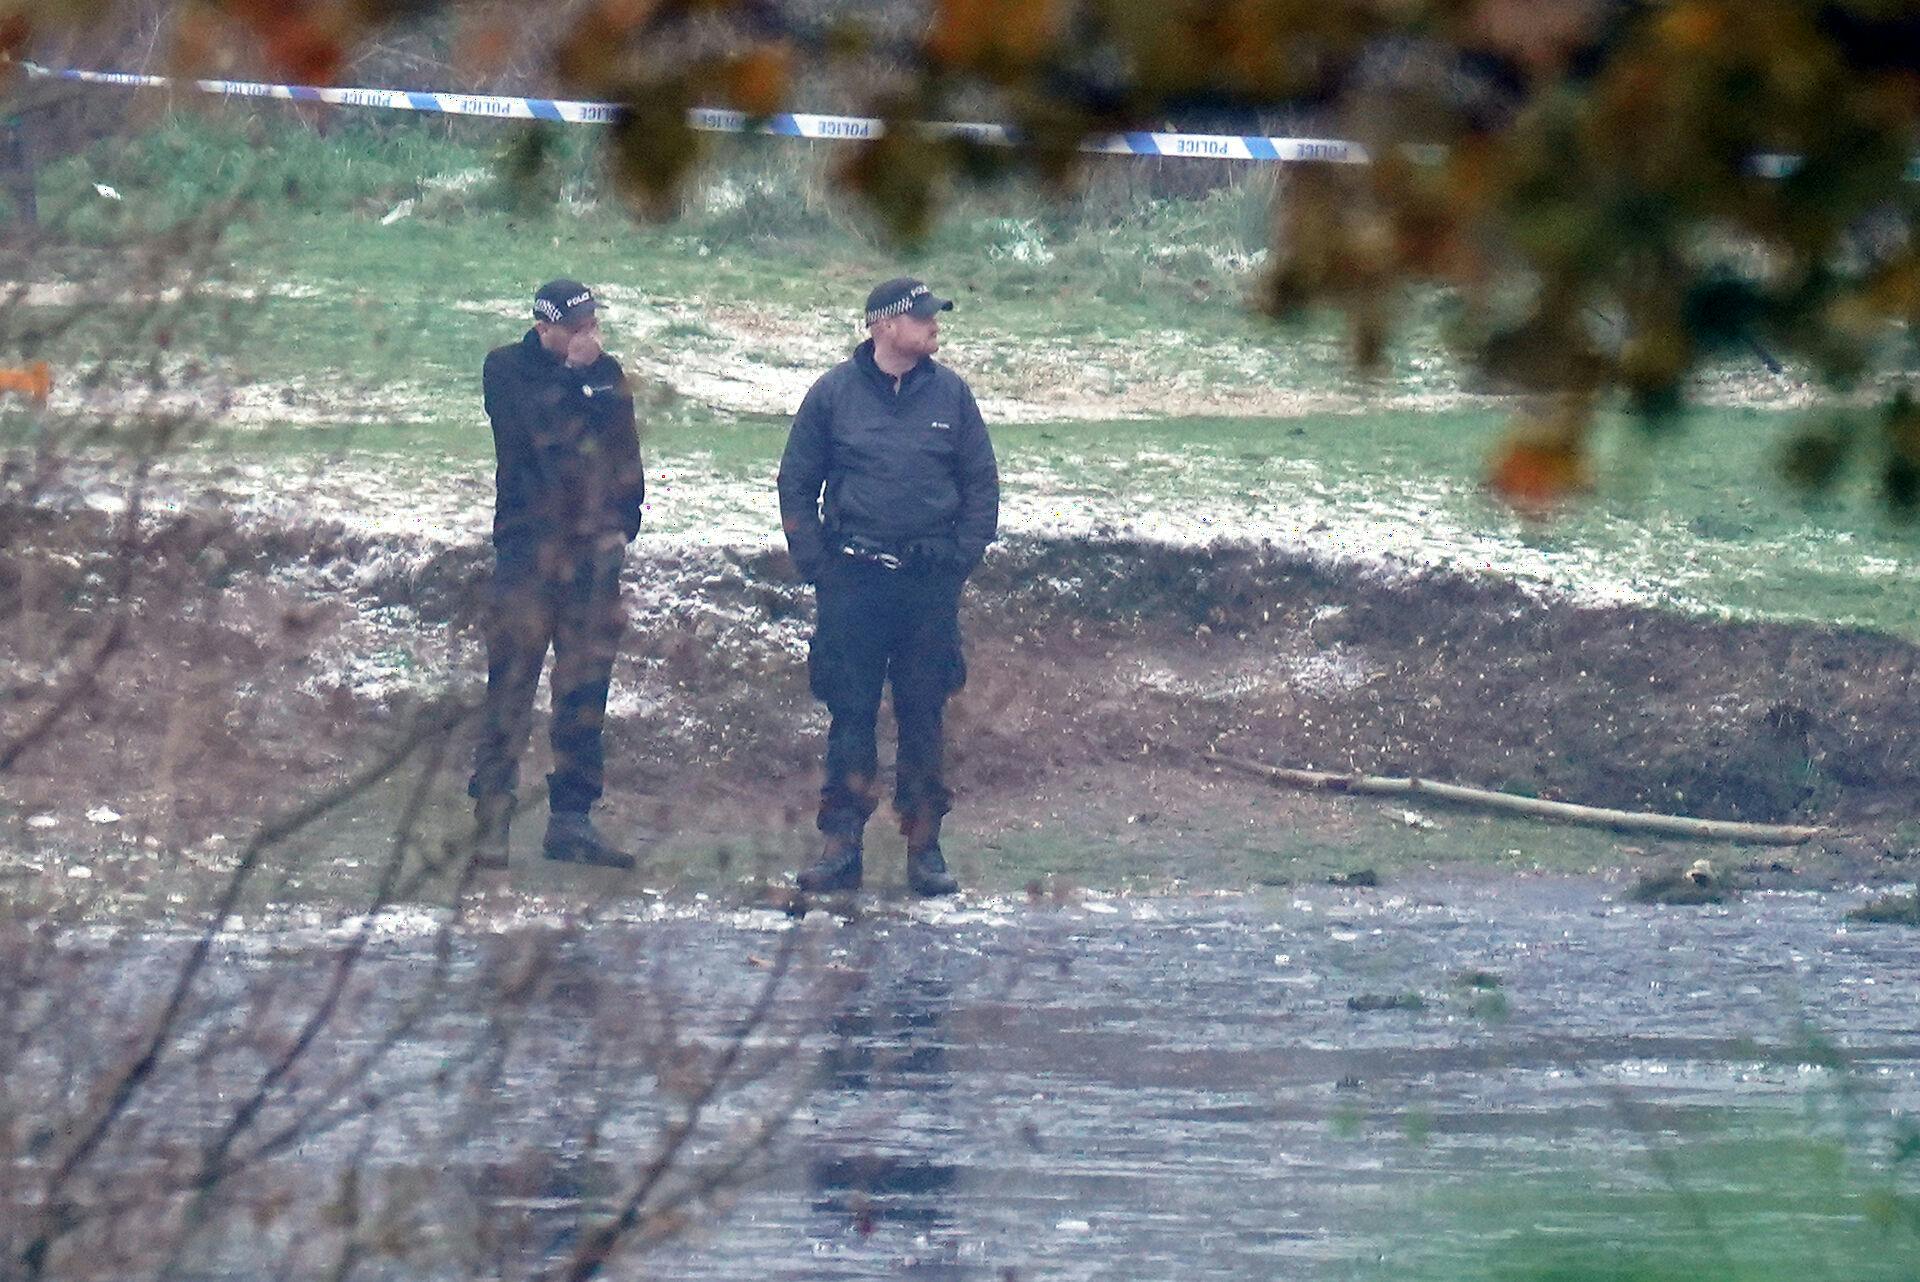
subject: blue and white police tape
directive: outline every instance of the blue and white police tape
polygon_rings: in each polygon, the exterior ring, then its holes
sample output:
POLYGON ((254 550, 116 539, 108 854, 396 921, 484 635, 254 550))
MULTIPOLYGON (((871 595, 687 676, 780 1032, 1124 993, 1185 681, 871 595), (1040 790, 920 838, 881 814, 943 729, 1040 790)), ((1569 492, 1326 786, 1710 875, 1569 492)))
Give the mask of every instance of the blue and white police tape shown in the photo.
MULTIPOLYGON (((26 62, 29 74, 75 82, 131 88, 189 87, 212 95, 503 119, 593 124, 613 121, 621 109, 616 103, 370 88, 335 88, 207 79, 184 81, 150 75, 47 68, 26 62)), ((1357 144, 1343 140, 1151 132, 1131 132, 1088 137, 1080 150, 1092 153, 1294 163, 1304 162, 1367 163, 1366 151, 1357 144)), ((691 127, 705 131, 737 133, 755 129, 764 134, 814 140, 864 140, 884 133, 883 122, 873 118, 785 112, 758 121, 739 111, 701 108, 688 113, 691 127)), ((985 144, 1011 146, 1018 140, 1005 125, 940 121, 926 127, 937 132, 967 136, 985 144)))
MULTIPOLYGON (((27 61, 23 66, 33 76, 131 88, 191 87, 207 94, 439 114, 566 123, 603 124, 615 120, 621 109, 617 103, 371 88, 336 88, 208 79, 185 81, 150 75, 47 68, 27 61)), ((1364 147, 1346 140, 1163 132, 1130 132, 1087 137, 1079 148, 1095 154, 1178 157, 1282 163, 1311 162, 1365 164, 1370 160, 1364 147)), ((743 112, 699 107, 688 114, 691 127, 702 131, 737 133, 753 130, 770 135, 812 140, 865 140, 884 133, 884 123, 872 118, 806 113, 782 113, 756 121, 743 112)), ((1016 146, 1017 136, 1003 124, 938 122, 924 126, 935 132, 967 136, 988 145, 1016 146)), ((1794 172, 1801 163, 1797 156, 1761 154, 1748 161, 1751 172, 1761 177, 1782 178, 1794 172)), ((1410 150, 1416 159, 1430 163, 1443 153, 1439 147, 1421 146, 1410 150)), ((1916 158, 1906 176, 1920 181, 1920 158, 1916 158)))

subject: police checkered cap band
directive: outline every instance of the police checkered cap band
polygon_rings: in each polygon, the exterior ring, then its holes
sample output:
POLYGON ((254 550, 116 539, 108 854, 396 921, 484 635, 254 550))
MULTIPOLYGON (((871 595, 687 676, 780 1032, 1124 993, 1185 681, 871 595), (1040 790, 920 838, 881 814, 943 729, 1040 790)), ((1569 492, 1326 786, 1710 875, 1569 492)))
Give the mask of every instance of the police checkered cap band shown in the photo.
POLYGON ((578 282, 567 280, 557 280, 544 285, 537 294, 533 304, 535 318, 550 323, 558 323, 569 319, 581 310, 598 310, 598 301, 590 288, 578 282))
POLYGON ((912 313, 928 317, 938 311, 952 310, 952 302, 933 295, 925 284, 911 277, 899 277, 876 286, 868 295, 865 311, 867 323, 871 325, 883 319, 912 313))
POLYGON ((916 299, 930 293, 928 287, 922 284, 911 288, 905 295, 893 302, 876 309, 867 311, 867 319, 870 324, 881 319, 905 314, 913 308, 916 299))

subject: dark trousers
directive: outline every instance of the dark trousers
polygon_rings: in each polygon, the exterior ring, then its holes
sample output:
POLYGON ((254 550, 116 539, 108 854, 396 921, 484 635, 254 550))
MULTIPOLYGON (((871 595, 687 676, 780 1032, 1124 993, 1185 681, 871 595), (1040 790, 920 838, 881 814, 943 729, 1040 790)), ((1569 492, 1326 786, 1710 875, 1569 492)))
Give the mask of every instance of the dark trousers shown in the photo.
POLYGON ((519 759, 528 744, 537 685, 549 646, 553 649, 551 741, 554 770, 548 777, 553 812, 586 812, 602 793, 603 761, 602 731, 612 665, 626 623, 618 596, 623 549, 500 548, 489 599, 487 627, 488 683, 474 770, 467 791, 476 798, 513 793, 517 784, 519 759))
POLYGON ((884 685, 890 684, 899 737, 894 804, 902 819, 939 817, 951 808, 951 796, 943 780, 943 712, 948 697, 965 683, 965 670, 957 614, 961 577, 893 569, 837 555, 817 580, 817 627, 810 646, 809 676, 812 693, 829 707, 830 725, 818 824, 823 833, 857 834, 876 807, 878 771, 876 721, 884 685))

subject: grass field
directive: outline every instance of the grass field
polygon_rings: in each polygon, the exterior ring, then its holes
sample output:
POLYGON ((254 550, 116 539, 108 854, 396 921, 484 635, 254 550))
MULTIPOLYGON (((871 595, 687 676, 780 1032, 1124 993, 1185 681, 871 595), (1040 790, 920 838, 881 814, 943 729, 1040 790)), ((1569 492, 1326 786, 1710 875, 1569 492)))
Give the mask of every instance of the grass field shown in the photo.
POLYGON ((723 159, 677 223, 641 225, 595 197, 588 144, 568 135, 551 178, 559 200, 528 214, 489 175, 496 133, 348 120, 326 138, 281 116, 177 119, 46 172, 43 197, 74 241, 116 245, 234 200, 209 278, 167 305, 163 351, 151 294, 89 277, 78 248, 47 257, 0 336, 64 369, 55 418, 190 408, 206 419, 203 443, 173 468, 182 480, 217 476, 221 501, 294 519, 306 515, 448 539, 474 538, 485 526, 491 452, 476 383, 484 350, 518 335, 533 284, 564 272, 596 281, 613 301, 609 343, 644 380, 654 536, 757 545, 774 535, 770 485, 788 414, 809 382, 856 341, 855 308, 872 280, 900 269, 919 272, 959 298, 943 355, 971 379, 994 425, 1006 480, 1007 528, 1032 533, 1126 532, 1175 540, 1269 539, 1351 557, 1506 574, 1592 598, 1866 625, 1920 638, 1920 543, 1852 489, 1808 507, 1773 480, 1779 443, 1818 399, 1809 388, 1740 363, 1713 372, 1683 433, 1655 442, 1622 419, 1608 423, 1599 494, 1549 525, 1527 525, 1485 499, 1477 483, 1511 406, 1474 391, 1444 350, 1442 301, 1410 299, 1390 370, 1372 381, 1354 375, 1332 322, 1282 329, 1248 314, 1243 299, 1257 279, 1269 179, 1259 173, 1199 201, 1154 201, 1106 181, 1075 207, 1019 196, 963 195, 934 243, 912 256, 886 249, 821 191, 823 154, 745 145, 723 159), (36 319, 75 322, 56 350, 35 350, 36 319))

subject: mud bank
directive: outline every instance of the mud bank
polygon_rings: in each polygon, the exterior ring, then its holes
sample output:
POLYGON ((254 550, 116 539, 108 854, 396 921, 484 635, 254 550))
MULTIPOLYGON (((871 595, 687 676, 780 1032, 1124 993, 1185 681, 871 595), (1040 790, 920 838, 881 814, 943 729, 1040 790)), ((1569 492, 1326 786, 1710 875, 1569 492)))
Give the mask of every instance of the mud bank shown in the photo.
MULTIPOLYGON (((1356 801, 1295 798, 1219 774, 1199 759, 1208 750, 1317 769, 1413 775, 1599 805, 1831 826, 1824 867, 1843 877, 1911 877, 1916 843, 1910 799, 1920 790, 1919 647, 1877 633, 1771 623, 1736 623, 1625 606, 1593 607, 1500 580, 1317 559, 1283 547, 1016 538, 996 548, 968 591, 969 684, 951 709, 953 769, 968 843, 1008 851, 1037 828, 1083 837, 1078 876, 1111 885, 1101 852, 1152 846, 1170 871, 1206 880, 1216 846, 1263 834, 1284 876, 1290 854, 1351 826, 1356 801)), ((476 623, 487 549, 348 533, 337 527, 234 527, 180 519, 143 540, 127 606, 128 638, 66 722, 4 777, 6 843, 43 861, 111 839, 165 859, 205 852, 366 759, 426 696, 452 688, 472 697, 482 669, 476 623), (104 805, 119 817, 106 824, 84 818, 104 805)), ((609 728, 609 813, 707 847, 759 833, 776 863, 803 845, 824 717, 806 694, 803 662, 812 598, 776 552, 642 548, 628 568, 629 640, 616 673, 609 728)), ((7 666, 29 676, 0 725, 11 735, 58 686, 58 647, 120 610, 103 515, 15 514, 1 575, 7 666)), ((445 809, 457 813, 463 743, 447 754, 445 809)), ((1600 864, 1631 864, 1645 844, 1595 856, 1600 864)), ((537 743, 526 776, 545 770, 537 743)))

